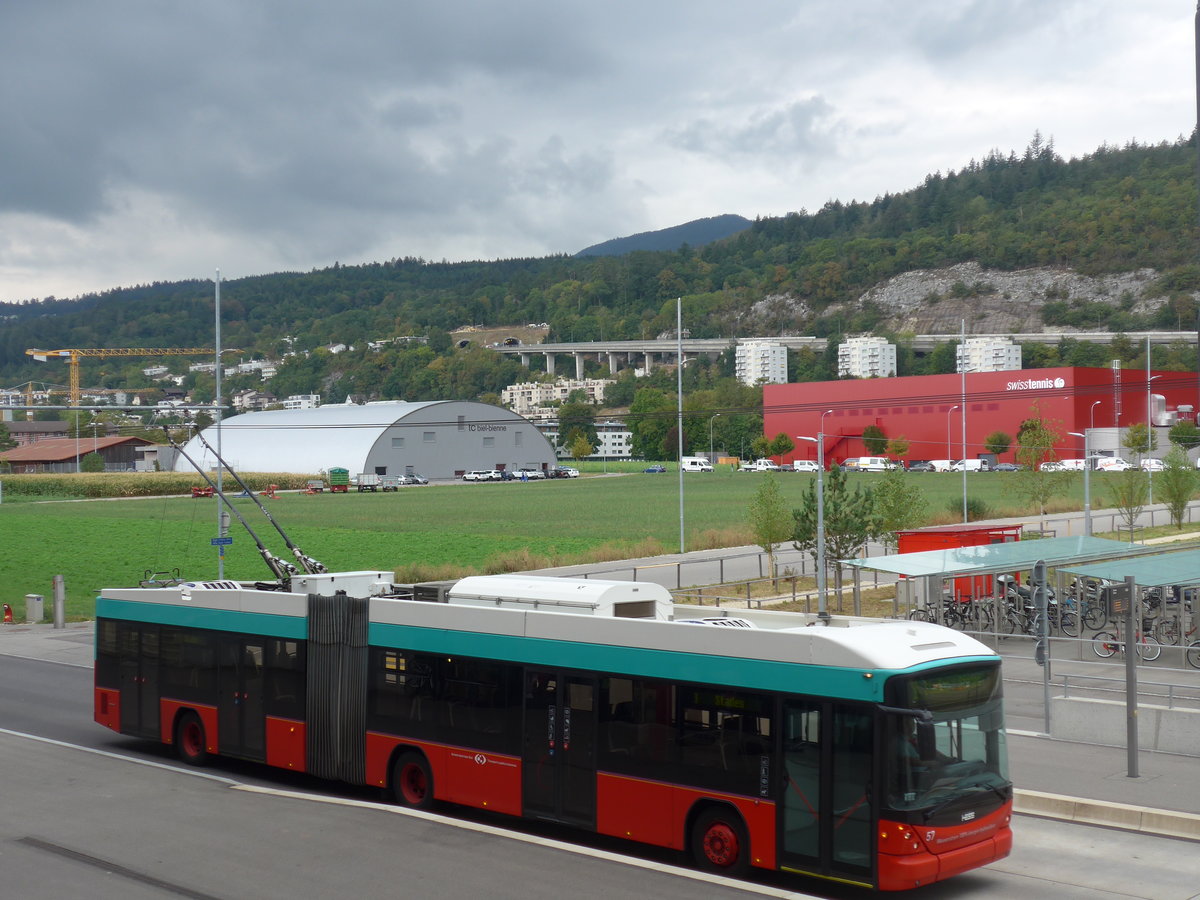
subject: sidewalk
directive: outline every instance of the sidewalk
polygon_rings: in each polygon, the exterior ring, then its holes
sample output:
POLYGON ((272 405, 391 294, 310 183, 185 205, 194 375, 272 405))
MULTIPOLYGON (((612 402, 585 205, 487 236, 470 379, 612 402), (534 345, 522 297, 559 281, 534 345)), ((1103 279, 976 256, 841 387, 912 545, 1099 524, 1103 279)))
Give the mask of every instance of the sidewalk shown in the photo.
MULTIPOLYGON (((1065 742, 1026 732, 1010 732, 1008 742, 1011 775, 1016 786, 1015 809, 1020 813, 1200 841, 1200 762, 1195 758, 1143 751, 1138 758, 1139 778, 1127 778, 1127 756, 1124 748, 1065 742)), ((84 667, 93 665, 94 622, 70 623, 58 631, 51 625, 0 625, 0 654, 84 667)))

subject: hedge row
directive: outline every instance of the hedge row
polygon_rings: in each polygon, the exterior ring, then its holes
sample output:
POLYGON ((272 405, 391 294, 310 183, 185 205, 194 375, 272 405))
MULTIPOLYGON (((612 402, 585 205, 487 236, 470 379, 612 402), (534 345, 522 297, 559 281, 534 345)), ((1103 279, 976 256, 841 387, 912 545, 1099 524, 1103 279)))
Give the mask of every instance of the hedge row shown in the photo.
MULTIPOLYGON (((126 473, 16 474, 0 475, 0 489, 5 497, 52 498, 105 498, 171 495, 190 495, 192 487, 206 487, 204 479, 196 474, 157 472, 130 472, 126 473)), ((240 478, 254 491, 263 491, 273 484, 280 490, 303 489, 307 480, 320 476, 285 473, 239 473, 240 478)), ((223 486, 233 494, 240 490, 233 479, 225 476, 223 486)))

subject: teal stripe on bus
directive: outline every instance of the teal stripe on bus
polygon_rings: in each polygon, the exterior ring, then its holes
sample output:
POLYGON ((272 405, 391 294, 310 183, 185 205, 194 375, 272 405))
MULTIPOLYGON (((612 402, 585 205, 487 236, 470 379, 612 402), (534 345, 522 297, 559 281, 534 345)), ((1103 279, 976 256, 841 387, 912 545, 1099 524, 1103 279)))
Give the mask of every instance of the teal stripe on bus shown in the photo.
POLYGON ((883 677, 866 678, 863 670, 662 650, 457 631, 377 623, 369 626, 369 643, 376 646, 401 648, 412 651, 478 657, 551 667, 613 673, 638 677, 661 678, 752 689, 809 692, 874 702, 883 700, 883 677))
POLYGON ((307 639, 307 619, 302 617, 203 608, 199 607, 129 601, 98 597, 96 603, 96 617, 159 624, 163 624, 290 639, 307 639))

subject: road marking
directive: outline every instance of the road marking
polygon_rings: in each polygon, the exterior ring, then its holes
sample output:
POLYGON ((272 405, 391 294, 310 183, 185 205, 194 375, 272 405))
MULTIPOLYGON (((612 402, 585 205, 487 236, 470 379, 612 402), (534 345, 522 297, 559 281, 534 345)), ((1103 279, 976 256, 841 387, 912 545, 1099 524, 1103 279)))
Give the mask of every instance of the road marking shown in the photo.
POLYGON ((170 893, 195 900, 221 900, 221 898, 205 893, 137 871, 109 860, 94 856, 32 836, 16 839, 18 843, 102 870, 107 874, 112 874, 153 887, 160 888, 170 893))
POLYGON ((747 882, 686 868, 644 860, 594 848, 518 832, 477 822, 466 821, 433 813, 376 802, 326 796, 244 784, 235 784, 232 789, 243 791, 319 803, 360 808, 420 819, 457 828, 512 840, 680 877, 710 885, 715 884, 764 896, 789 900, 821 900, 817 895, 806 894, 747 882))
POLYGON ((818 896, 732 879, 717 875, 617 854, 612 852, 514 831, 419 810, 414 810, 382 803, 321 795, 246 784, 227 777, 210 774, 193 769, 156 762, 4 728, 0 728, 0 734, 26 739, 57 747, 79 751, 111 759, 201 778, 225 785, 235 790, 283 798, 370 810, 419 819, 463 830, 479 833, 666 874, 707 884, 715 884, 753 894, 785 900, 821 900, 818 896))
POLYGON ((12 730, 0 727, 0 734, 26 739, 49 745, 83 752, 111 759, 169 771, 181 774, 190 775, 230 786, 236 786, 240 783, 229 778, 195 770, 195 768, 172 765, 133 757, 82 745, 52 739, 37 735, 12 730))

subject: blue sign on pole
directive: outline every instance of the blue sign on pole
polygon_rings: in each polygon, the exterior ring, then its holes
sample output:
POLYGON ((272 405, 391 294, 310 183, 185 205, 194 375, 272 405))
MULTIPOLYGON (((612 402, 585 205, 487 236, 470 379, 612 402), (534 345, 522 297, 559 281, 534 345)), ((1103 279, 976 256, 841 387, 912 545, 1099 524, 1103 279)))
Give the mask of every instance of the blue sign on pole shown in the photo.
POLYGON ((210 544, 213 546, 227 546, 232 545, 233 541, 232 536, 225 536, 210 539, 210 544))

